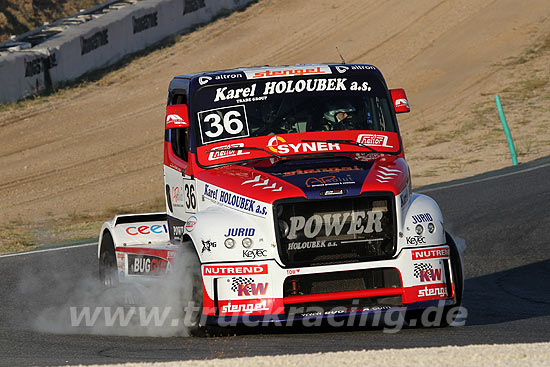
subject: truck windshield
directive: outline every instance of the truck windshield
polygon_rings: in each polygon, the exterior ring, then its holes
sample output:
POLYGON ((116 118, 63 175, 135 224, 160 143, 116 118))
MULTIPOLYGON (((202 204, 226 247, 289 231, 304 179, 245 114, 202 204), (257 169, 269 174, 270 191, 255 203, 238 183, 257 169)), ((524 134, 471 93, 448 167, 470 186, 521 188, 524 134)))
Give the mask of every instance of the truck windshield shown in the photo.
MULTIPOLYGON (((215 143, 222 142, 226 144, 226 149, 238 146, 254 146, 258 140, 248 138, 299 133, 303 139, 313 138, 318 139, 318 134, 314 137, 310 133, 338 131, 374 131, 398 133, 391 109, 392 105, 386 88, 380 80, 368 74, 358 74, 346 77, 293 77, 246 81, 220 85, 207 85, 198 89, 193 98, 192 106, 194 125, 198 126, 196 138, 198 147, 210 145, 215 149, 215 143), (238 140, 240 144, 236 145, 230 140, 238 140)), ((326 135, 322 139, 349 138, 340 134, 335 137, 326 135)))

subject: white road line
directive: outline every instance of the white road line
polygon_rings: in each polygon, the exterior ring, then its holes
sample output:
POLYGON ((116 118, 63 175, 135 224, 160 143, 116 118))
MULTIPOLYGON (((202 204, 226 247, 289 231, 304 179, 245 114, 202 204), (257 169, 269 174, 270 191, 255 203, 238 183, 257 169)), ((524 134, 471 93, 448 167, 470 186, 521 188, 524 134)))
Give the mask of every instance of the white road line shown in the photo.
POLYGON ((505 177, 526 172, 532 171, 537 169, 544 168, 550 166, 550 163, 542 165, 533 167, 519 171, 489 177, 481 179, 454 184, 433 188, 422 190, 418 190, 419 193, 424 193, 444 189, 461 186, 469 184, 487 181, 494 179, 505 177))
POLYGON ((23 252, 16 253, 10 254, 0 255, 0 258, 5 258, 10 257, 27 255, 46 252, 56 251, 70 249, 84 247, 88 246, 97 245, 97 243, 89 243, 87 244, 75 245, 71 246, 59 247, 47 249, 38 250, 23 252))

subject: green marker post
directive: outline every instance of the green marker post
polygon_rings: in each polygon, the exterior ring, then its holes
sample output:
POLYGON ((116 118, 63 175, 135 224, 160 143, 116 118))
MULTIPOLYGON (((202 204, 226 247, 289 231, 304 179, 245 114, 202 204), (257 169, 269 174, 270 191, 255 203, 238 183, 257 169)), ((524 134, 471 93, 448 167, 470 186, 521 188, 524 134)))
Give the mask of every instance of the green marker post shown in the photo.
POLYGON ((518 165, 518 162, 516 153, 512 137, 505 116, 501 103, 499 95, 495 95, 495 100, 500 119, 506 136, 512 160, 513 166, 518 165))

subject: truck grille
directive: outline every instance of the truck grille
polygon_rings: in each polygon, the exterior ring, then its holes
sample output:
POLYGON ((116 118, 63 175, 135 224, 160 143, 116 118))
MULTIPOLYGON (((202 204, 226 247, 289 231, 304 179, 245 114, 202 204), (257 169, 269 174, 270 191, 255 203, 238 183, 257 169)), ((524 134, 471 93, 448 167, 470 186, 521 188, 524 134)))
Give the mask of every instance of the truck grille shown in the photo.
POLYGON ((369 269, 313 274, 291 276, 286 278, 284 284, 284 297, 288 297, 306 295, 354 291, 360 291, 370 289, 397 288, 401 288, 401 278, 398 270, 394 268, 378 268, 374 269, 369 269))
POLYGON ((284 201, 275 203, 275 212, 277 217, 278 245, 280 257, 285 266, 298 267, 356 262, 391 258, 395 253, 396 245, 394 195, 389 193, 379 193, 374 196, 365 196, 324 200, 316 200, 284 201))

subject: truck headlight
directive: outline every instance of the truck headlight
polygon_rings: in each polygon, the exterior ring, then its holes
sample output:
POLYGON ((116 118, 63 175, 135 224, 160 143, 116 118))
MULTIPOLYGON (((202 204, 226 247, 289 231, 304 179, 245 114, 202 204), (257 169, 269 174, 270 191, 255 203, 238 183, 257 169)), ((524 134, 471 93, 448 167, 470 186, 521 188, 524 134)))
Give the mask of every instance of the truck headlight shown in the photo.
POLYGON ((224 245, 229 249, 234 247, 235 245, 235 240, 231 238, 227 238, 224 242, 224 245))
POLYGON ((417 235, 421 235, 423 233, 424 229, 422 225, 418 224, 415 228, 415 232, 416 230, 417 235))
POLYGON ((429 223, 427 227, 429 233, 433 233, 435 230, 435 225, 433 223, 429 223))
POLYGON ((250 248, 253 244, 253 242, 251 238, 244 238, 242 241, 242 243, 243 247, 248 248, 250 248))

